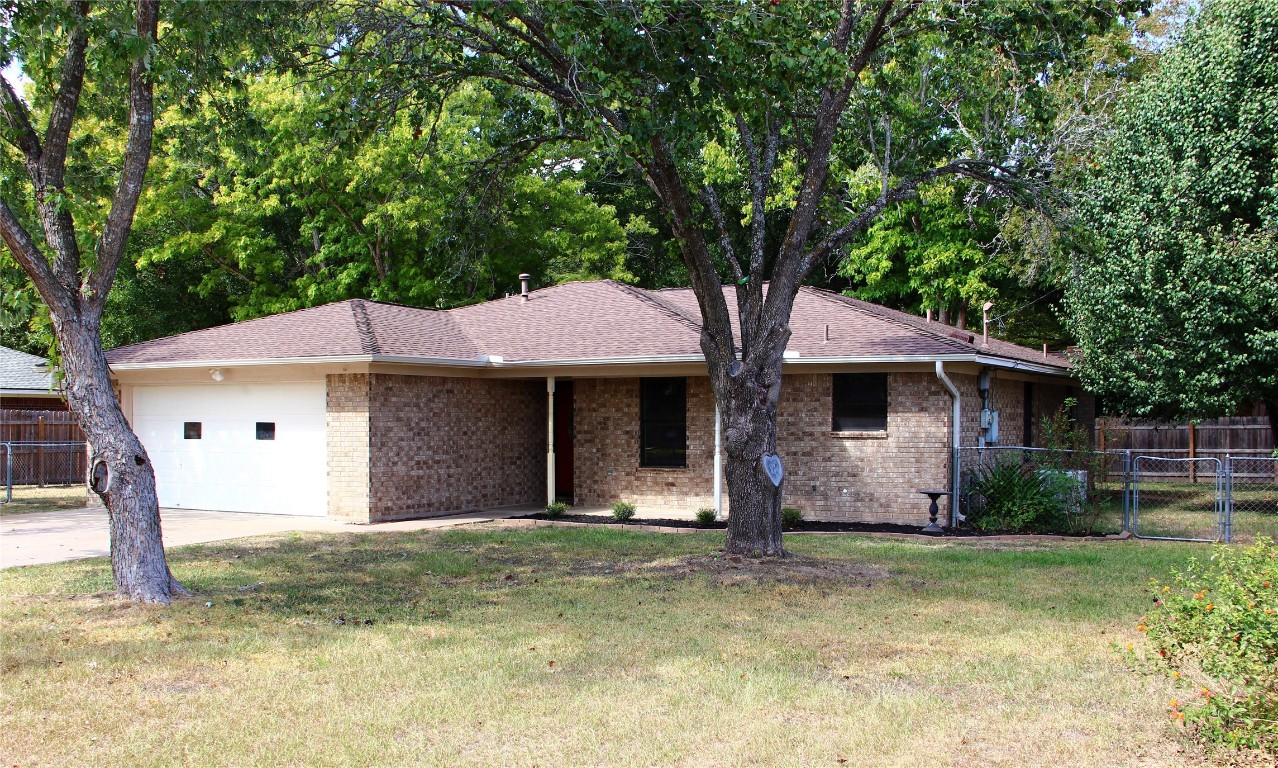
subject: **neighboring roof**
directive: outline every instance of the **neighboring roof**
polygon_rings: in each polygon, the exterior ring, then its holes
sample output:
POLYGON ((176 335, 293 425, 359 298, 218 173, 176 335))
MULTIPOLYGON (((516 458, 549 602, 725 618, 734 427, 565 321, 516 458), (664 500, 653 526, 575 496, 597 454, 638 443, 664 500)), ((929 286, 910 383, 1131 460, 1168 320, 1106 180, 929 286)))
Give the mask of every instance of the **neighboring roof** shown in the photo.
POLYGON ((0 392, 10 395, 20 393, 25 396, 36 395, 53 395, 58 394, 52 390, 52 377, 48 367, 48 359, 9 348, 0 346, 0 392))
MULTIPOLYGON (((362 300, 349 300, 122 347, 106 353, 110 364, 121 367, 158 367, 197 363, 220 364, 324 358, 405 359, 456 365, 524 365, 553 363, 691 361, 702 360, 700 311, 692 289, 643 290, 608 280, 568 283, 494 301, 448 310, 430 310, 362 300)), ((790 323, 792 334, 786 355, 794 359, 941 359, 988 357, 1043 366, 1065 372, 1070 363, 1060 354, 1045 360, 1041 352, 990 338, 987 345, 972 333, 827 291, 804 287, 797 296, 790 323)), ((735 309, 734 286, 723 288, 730 308, 735 309)))

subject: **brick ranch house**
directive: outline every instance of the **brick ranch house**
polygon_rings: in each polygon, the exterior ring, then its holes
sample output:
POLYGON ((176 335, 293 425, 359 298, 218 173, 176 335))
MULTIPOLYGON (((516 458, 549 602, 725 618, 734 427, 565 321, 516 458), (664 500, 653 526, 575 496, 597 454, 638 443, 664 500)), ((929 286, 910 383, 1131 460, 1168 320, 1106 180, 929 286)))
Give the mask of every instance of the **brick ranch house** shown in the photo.
MULTIPOLYGON (((609 281, 569 283, 476 305, 443 311, 350 300, 117 348, 107 353, 124 410, 155 465, 161 506, 322 516, 365 523, 564 500, 589 507, 626 499, 644 511, 687 512, 728 502, 719 467, 719 430, 699 338, 701 317, 691 289, 647 291, 609 281)), ((926 521, 926 502, 917 489, 951 487, 952 420, 958 416, 961 443, 1033 444, 1042 418, 1074 391, 1066 358, 996 340, 841 295, 804 287, 793 309, 779 414, 779 453, 786 465, 785 499, 811 519, 917 523, 926 521), (997 415, 993 430, 981 428, 983 409, 997 415)))

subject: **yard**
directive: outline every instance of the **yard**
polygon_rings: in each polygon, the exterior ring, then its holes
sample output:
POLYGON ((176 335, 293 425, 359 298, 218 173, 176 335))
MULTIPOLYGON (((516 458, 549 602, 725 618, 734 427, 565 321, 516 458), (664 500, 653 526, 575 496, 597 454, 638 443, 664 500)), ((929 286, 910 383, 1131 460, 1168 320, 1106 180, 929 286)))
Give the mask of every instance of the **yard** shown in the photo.
MULTIPOLYGON (((11 500, 7 503, 0 503, 0 516, 82 508, 86 506, 88 492, 82 484, 66 486, 58 486, 14 485, 11 490, 11 500)), ((5 501, 5 488, 0 484, 0 502, 5 501)))
POLYGON ((0 646, 4 664, 0 756, 4 765, 504 765, 877 766, 1204 765, 1168 716, 1171 682, 1131 671, 1119 651, 1134 641, 1148 581, 1206 547, 1158 542, 1000 544, 825 536, 789 537, 795 561, 760 571, 713 555, 723 539, 714 533, 678 536, 595 529, 482 529, 398 534, 292 534, 174 550, 171 567, 199 596, 164 610, 105 600, 110 564, 100 559, 0 572, 0 646))

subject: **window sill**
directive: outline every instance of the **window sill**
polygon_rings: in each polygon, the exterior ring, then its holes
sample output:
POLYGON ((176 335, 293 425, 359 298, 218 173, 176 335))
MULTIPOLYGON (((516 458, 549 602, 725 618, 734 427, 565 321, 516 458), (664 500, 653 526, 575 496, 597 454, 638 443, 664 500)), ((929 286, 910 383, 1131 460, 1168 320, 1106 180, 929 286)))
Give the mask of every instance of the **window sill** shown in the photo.
POLYGON ((678 472, 687 471, 688 467, 686 465, 678 467, 660 466, 645 466, 641 465, 637 468, 639 472, 678 472))
POLYGON ((837 439, 860 440, 866 440, 887 439, 889 435, 888 430, 870 430, 868 431, 831 431, 830 436, 837 439))

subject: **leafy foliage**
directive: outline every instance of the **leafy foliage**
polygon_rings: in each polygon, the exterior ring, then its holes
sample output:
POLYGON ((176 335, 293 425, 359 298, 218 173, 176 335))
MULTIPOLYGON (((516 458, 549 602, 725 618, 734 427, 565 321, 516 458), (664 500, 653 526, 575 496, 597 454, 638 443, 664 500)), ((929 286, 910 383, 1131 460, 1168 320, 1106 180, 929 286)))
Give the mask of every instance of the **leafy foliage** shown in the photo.
POLYGON ((1261 538, 1247 548, 1216 546, 1207 565, 1193 560, 1167 584, 1154 583, 1155 608, 1141 620, 1140 630, 1146 632, 1156 667, 1166 670, 1191 691, 1185 701, 1172 701, 1172 717, 1193 724, 1199 737, 1213 744, 1260 749, 1278 756, 1278 549, 1272 540, 1261 538))
POLYGON ((1278 176, 1278 57, 1278 0, 1208 0, 1154 73, 1141 82, 1119 111, 1116 129, 1099 161, 1099 169, 1081 214, 1092 239, 1076 260, 1077 277, 1067 292, 1072 325, 1083 351, 1081 377, 1111 411, 1141 417, 1185 418, 1225 415, 1259 399, 1278 412, 1278 176))
POLYGON ((804 516, 802 510, 794 507, 782 507, 782 527, 788 529, 793 529, 802 523, 804 516))
POLYGON ((967 511, 967 523, 975 529, 984 532, 1048 533, 1062 532, 1068 529, 1067 506, 1077 493, 1077 481, 1067 473, 1057 470, 1046 470, 1014 460, 996 462, 983 467, 967 482, 968 491, 980 500, 967 511))
POLYGON ((717 521, 718 517, 716 510, 712 508, 701 508, 696 511, 695 519, 698 524, 704 526, 712 525, 717 521))
POLYGON ((613 517, 620 522, 624 522, 630 519, 635 515, 636 509, 635 504, 622 501, 616 501, 611 507, 613 517))
POLYGON ((566 513, 572 506, 564 502, 552 502, 545 507, 545 514, 550 517, 559 517, 566 513))

